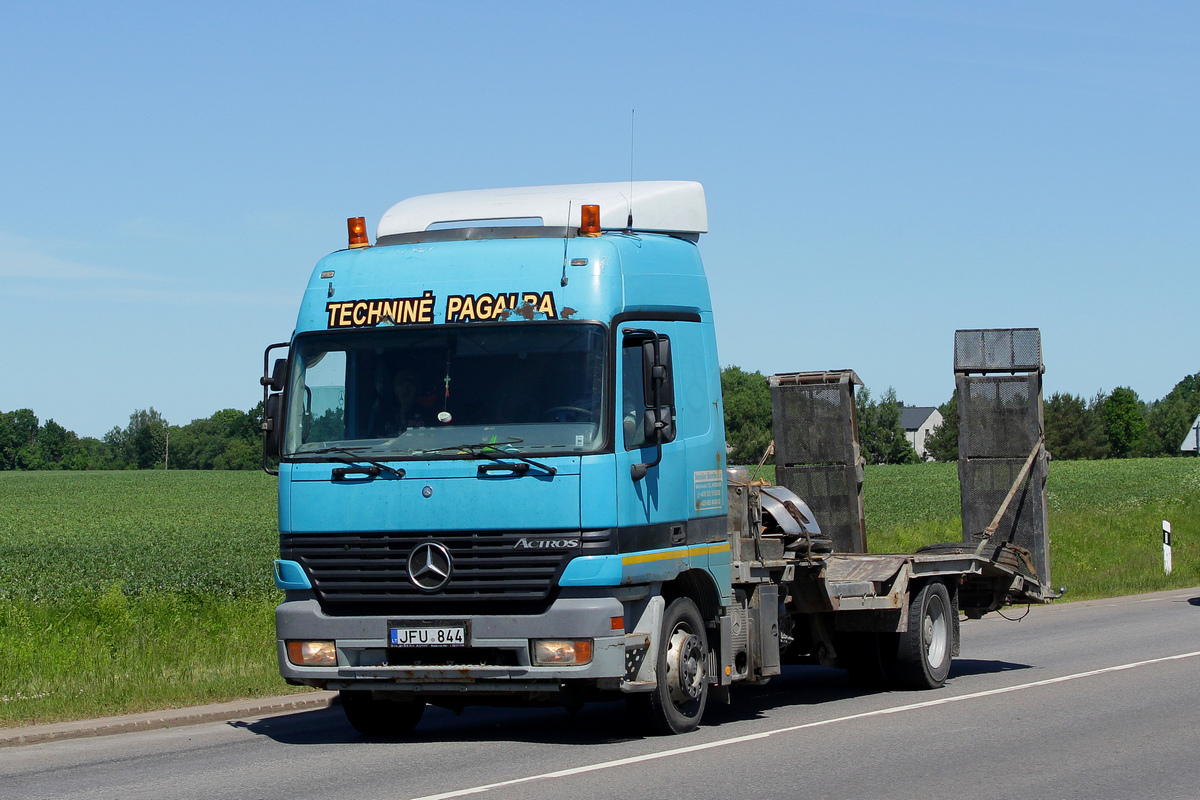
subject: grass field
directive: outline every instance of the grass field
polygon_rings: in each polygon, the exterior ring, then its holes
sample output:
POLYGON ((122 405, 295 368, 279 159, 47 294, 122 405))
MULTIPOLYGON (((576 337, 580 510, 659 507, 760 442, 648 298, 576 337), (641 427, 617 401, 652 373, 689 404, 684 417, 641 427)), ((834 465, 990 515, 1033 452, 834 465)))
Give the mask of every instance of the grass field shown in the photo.
MULTIPOLYGON (((1129 594, 1200 585, 1200 459, 1164 459, 1051 462, 1047 486, 1051 578, 1054 586, 1067 586, 1069 600, 1129 594), (1172 523, 1174 571, 1170 577, 1163 574, 1161 521, 1172 523)), ((868 544, 872 552, 906 552, 935 541, 961 541, 962 531, 958 515, 959 491, 955 464, 868 467, 864 480, 868 544)))
POLYGON ((270 565, 278 550, 274 479, 260 472, 0 472, 0 726, 89 717, 289 692, 278 676, 274 659, 273 608, 281 596, 270 580, 270 565))
MULTIPOLYGON (((276 674, 272 610, 279 599, 269 574, 277 549, 274 479, 259 472, 0 472, 0 727, 290 692, 276 674)), ((1069 587, 1068 600, 1200 585, 1200 459, 1148 459, 1100 462, 1052 462, 1048 484, 1053 583, 1069 587), (1175 574, 1162 575, 1161 520, 1174 524, 1175 574)), ((872 552, 905 552, 927 543, 960 539, 957 473, 953 463, 867 468, 864 485, 869 544, 872 552)))

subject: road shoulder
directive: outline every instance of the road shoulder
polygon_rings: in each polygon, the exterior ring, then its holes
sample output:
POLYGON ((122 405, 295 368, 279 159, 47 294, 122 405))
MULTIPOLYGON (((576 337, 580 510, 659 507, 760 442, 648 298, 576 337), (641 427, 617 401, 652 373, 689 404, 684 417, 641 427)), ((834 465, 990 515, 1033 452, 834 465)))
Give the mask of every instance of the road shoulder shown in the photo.
POLYGON ((237 701, 178 709, 169 709, 142 713, 4 729, 0 729, 0 747, 11 746, 175 727, 264 716, 291 711, 327 708, 338 694, 329 690, 237 701))

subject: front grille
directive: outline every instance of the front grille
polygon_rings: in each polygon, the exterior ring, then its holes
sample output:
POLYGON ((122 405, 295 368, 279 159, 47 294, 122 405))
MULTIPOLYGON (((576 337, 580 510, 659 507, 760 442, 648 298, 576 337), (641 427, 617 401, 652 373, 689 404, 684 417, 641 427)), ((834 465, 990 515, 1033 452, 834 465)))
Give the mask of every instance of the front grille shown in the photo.
POLYGON ((568 561, 579 555, 612 552, 611 530, 589 532, 465 531, 304 534, 286 534, 281 537, 281 558, 297 561, 305 568, 322 608, 328 614, 475 613, 530 614, 543 612, 552 601, 557 579, 568 561), (434 593, 424 593, 410 581, 407 568, 408 556, 417 544, 431 540, 443 543, 452 555, 453 569, 448 585, 434 593), (567 548, 538 547, 538 543, 563 541, 579 539, 579 546, 567 548))

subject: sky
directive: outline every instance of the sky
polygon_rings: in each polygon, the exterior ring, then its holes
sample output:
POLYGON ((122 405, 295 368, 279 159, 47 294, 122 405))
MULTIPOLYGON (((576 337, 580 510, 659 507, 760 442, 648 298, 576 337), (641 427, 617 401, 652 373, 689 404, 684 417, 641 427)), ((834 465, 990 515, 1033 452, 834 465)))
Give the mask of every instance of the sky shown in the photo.
POLYGON ((1036 327, 1042 329, 1046 393, 1094 394, 1129 385, 1145 400, 1159 399, 1200 363, 1200 4, 1075 2, 503 3, 0 3, 0 252, 0 412, 27 407, 81 435, 98 437, 151 406, 175 425, 259 402, 263 347, 290 338, 303 288, 317 259, 345 246, 345 218, 365 215, 370 232, 389 205, 412 195, 464 189, 615 180, 645 180, 695 179, 706 186, 710 231, 699 242, 713 295, 720 363, 763 373, 853 368, 876 396, 891 386, 907 405, 940 405, 953 392, 953 333, 959 328, 1036 327))

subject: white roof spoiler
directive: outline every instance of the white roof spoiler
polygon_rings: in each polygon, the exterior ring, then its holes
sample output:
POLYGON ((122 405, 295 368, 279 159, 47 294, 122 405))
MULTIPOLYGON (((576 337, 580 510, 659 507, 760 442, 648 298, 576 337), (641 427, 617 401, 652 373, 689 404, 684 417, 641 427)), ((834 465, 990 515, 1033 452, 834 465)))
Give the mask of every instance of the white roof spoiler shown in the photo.
POLYGON ((522 224, 551 228, 578 228, 580 224, 580 207, 585 204, 600 205, 600 228, 608 230, 626 229, 632 197, 633 229, 638 231, 685 234, 707 233, 707 214, 704 190, 700 183, 692 181, 635 181, 522 187, 463 191, 416 196, 399 202, 385 212, 377 227, 377 237, 422 233, 432 228, 469 222, 481 227, 490 221, 502 226, 518 219, 522 224), (541 219, 540 224, 527 221, 541 219))

